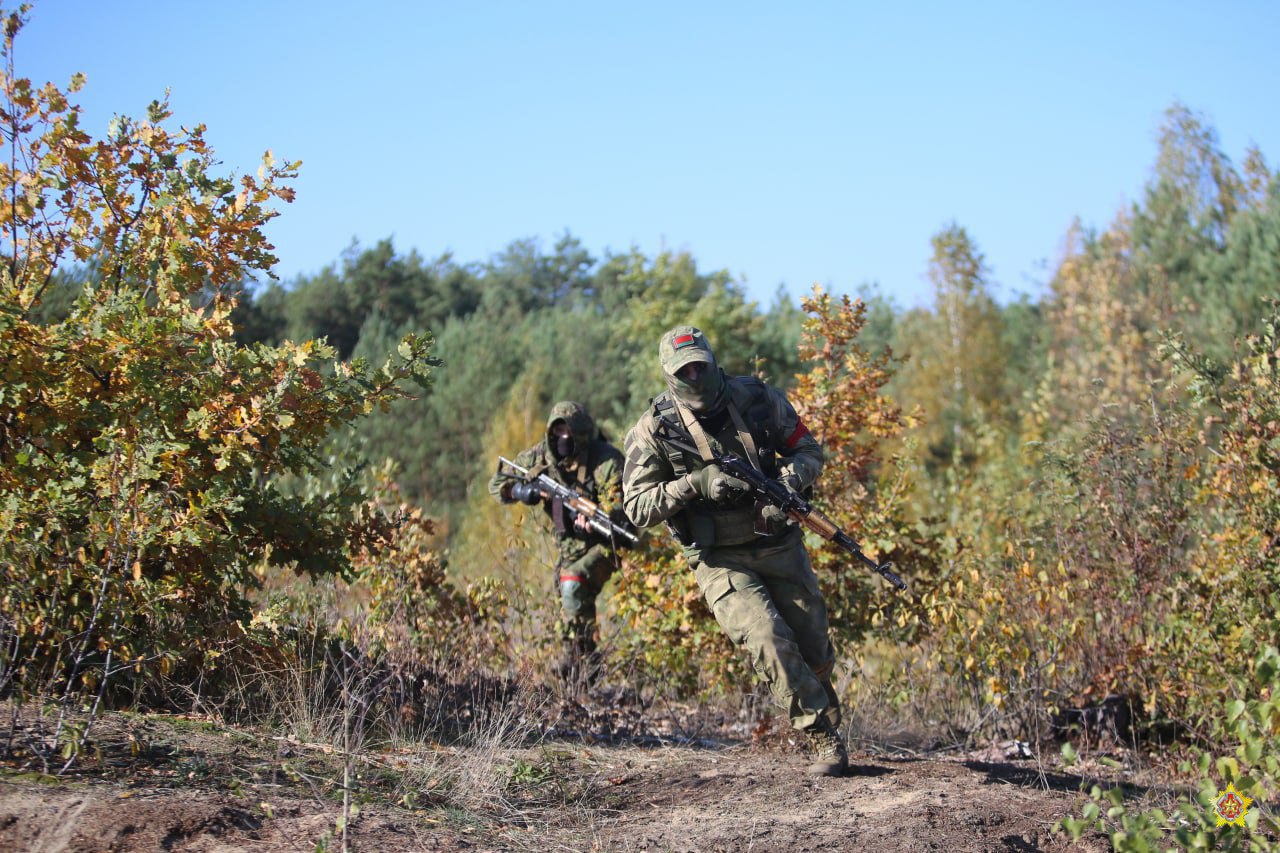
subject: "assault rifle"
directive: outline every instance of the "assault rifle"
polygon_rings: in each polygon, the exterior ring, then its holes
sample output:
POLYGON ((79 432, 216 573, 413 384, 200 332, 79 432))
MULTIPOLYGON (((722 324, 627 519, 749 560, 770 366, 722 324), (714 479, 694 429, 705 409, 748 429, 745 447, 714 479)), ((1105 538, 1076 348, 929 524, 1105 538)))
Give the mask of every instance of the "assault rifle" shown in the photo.
MULTIPOLYGON (((755 498, 782 509, 790 519, 829 541, 833 542, 875 571, 900 591, 907 588, 906 582, 892 570, 892 562, 877 563, 864 554, 860 545, 802 496, 781 483, 766 476, 745 460, 735 454, 713 454, 713 461, 726 473, 748 483, 755 498)), ((685 429, 664 415, 659 415, 659 428, 656 436, 675 448, 699 458, 700 454, 693 438, 685 429)))
POLYGON ((546 498, 559 498, 563 505, 585 520, 590 529, 605 537, 624 539, 632 545, 638 544, 638 537, 633 532, 613 522, 608 513, 573 489, 557 482, 543 473, 533 476, 529 470, 504 457, 499 456, 498 476, 517 481, 512 486, 512 497, 531 506, 546 498), (504 464, 512 471, 503 471, 504 464))

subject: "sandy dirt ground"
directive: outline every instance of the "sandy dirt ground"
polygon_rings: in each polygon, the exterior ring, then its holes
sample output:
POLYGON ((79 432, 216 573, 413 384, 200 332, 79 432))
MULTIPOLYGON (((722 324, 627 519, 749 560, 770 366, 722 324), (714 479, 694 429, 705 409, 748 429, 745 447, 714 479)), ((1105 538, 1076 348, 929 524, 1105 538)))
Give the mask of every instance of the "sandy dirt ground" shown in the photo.
MULTIPOLYGON (((562 803, 545 793, 557 780, 541 779, 524 805, 519 791, 511 792, 500 809, 398 808, 367 804, 349 824, 346 844, 355 851, 520 850, 619 851, 1041 851, 1109 849, 1101 836, 1072 843, 1051 828, 1079 802, 1079 778, 1039 770, 1033 760, 853 754, 850 774, 841 778, 808 778, 801 755, 756 747, 646 747, 578 744, 557 746, 557 771, 573 778, 576 794, 562 803)), ((328 796, 300 796, 297 787, 251 782, 231 789, 210 779, 184 784, 149 785, 143 780, 53 782, 10 774, 0 778, 0 850, 80 853, 107 851, 290 851, 341 850, 340 804, 328 796)))

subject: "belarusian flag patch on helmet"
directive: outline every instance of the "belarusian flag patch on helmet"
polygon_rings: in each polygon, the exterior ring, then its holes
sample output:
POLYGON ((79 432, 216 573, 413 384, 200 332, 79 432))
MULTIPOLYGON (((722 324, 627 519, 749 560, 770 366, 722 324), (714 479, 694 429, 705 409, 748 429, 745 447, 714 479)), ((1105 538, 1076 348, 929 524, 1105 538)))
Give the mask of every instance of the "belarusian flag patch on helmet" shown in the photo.
POLYGON ((679 349, 696 344, 694 335, 690 334, 676 336, 673 340, 673 349, 679 349))

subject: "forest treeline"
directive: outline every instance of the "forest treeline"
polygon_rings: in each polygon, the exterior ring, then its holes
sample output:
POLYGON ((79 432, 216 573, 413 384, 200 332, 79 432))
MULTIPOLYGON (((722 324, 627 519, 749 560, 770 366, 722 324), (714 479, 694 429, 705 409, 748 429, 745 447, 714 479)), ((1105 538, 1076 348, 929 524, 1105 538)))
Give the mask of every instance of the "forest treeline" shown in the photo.
MULTIPOLYGON (((810 543, 841 655, 839 686, 852 708, 879 703, 959 741, 1060 736, 1067 711, 1118 697, 1134 711, 1133 735, 1147 745, 1193 744, 1218 760, 1218 773, 1261 798, 1277 794, 1280 711, 1280 309, 1280 177, 1255 149, 1232 161, 1206 117, 1177 103, 1167 112, 1144 193, 1104 227, 1072 227, 1040 294, 1000 302, 976 236, 958 223, 943 225, 926 248, 933 304, 907 310, 876 289, 753 302, 738 281, 682 252, 590 254, 568 233, 549 246, 521 239, 487 261, 427 260, 390 242, 349 249, 322 271, 279 284, 266 275, 276 260, 260 230, 290 198, 297 165, 268 157, 259 176, 219 177, 202 128, 170 130, 165 102, 93 139, 81 128, 72 85, 36 87, 13 71, 11 50, 23 13, 7 15, 4 117, 3 299, 0 303, 0 693, 59 710, 45 747, 75 754, 86 733, 66 722, 68 709, 113 702, 168 708, 246 693, 235 668, 297 654, 299 636, 354 643, 368 656, 430 662, 454 655, 510 678, 540 658, 553 616, 549 543, 534 517, 492 501, 483 488, 499 454, 511 455, 538 439, 553 401, 583 401, 617 444, 662 384, 654 351, 661 332, 681 322, 703 328, 729 372, 759 374, 785 387, 828 457, 815 500, 874 556, 893 560, 911 588, 902 596, 822 542, 810 543)), ((665 533, 654 530, 607 591, 607 649, 649 688, 709 700, 740 688, 747 665, 721 636, 665 533)))
POLYGON ((430 394, 363 421, 355 432, 353 449, 370 460, 395 459, 404 492, 439 516, 454 518, 474 481, 490 472, 495 460, 481 457, 482 441, 495 416, 516 393, 547 410, 555 400, 580 398, 618 441, 660 380, 647 355, 666 326, 690 315, 722 334, 726 354, 740 370, 749 370, 758 358, 766 370, 785 377, 796 370, 799 311, 783 298, 768 312, 761 312, 723 272, 703 273, 692 257, 675 253, 649 257, 637 252, 595 259, 567 234, 546 252, 533 240, 518 241, 485 263, 462 264, 447 256, 428 262, 413 253, 399 256, 388 239, 369 249, 353 249, 340 261, 316 274, 250 292, 233 315, 242 342, 326 339, 342 358, 377 358, 391 350, 406 331, 429 331, 435 338, 434 354, 443 361, 430 394))

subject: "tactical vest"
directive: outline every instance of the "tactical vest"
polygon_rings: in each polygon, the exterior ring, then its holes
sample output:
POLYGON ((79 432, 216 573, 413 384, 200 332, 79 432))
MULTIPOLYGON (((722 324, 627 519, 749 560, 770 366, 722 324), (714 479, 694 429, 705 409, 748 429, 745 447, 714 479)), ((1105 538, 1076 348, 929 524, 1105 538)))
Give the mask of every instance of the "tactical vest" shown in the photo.
MULTIPOLYGON (((727 417, 715 434, 708 435, 720 444, 723 452, 734 452, 748 460, 767 476, 773 478, 778 476, 777 448, 780 426, 774 422, 774 410, 764 383, 752 377, 734 377, 727 405, 738 408, 739 418, 727 417), (747 441, 743 440, 735 420, 747 429, 747 441), (727 448, 722 437, 735 436, 734 444, 727 448)), ((759 516, 761 507, 748 498, 741 504, 727 506, 699 500, 693 501, 667 521, 668 528, 676 539, 687 548, 702 549, 713 546, 728 546, 748 543, 765 534, 759 516)), ((669 446, 663 446, 676 478, 705 467, 710 461, 669 446)), ((681 424, 682 414, 667 392, 652 399, 655 417, 662 415, 681 424)))

